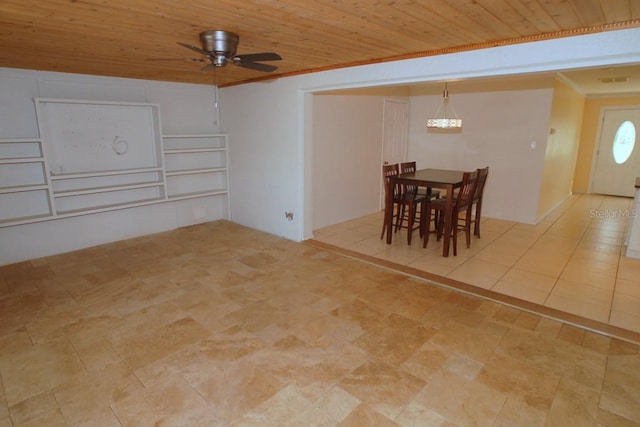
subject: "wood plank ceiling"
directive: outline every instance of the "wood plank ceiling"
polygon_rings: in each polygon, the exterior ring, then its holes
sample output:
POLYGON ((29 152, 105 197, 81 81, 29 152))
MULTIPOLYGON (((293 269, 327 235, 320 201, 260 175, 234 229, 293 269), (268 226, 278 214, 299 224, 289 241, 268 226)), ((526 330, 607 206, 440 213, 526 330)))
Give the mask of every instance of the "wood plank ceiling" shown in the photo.
POLYGON ((198 35, 200 31, 221 29, 240 34, 238 54, 271 51, 279 53, 284 59, 273 63, 279 67, 274 73, 264 73, 230 65, 216 70, 217 83, 221 86, 335 68, 553 38, 640 26, 640 0, 271 0, 1 0, 0 5, 0 66, 4 67, 194 83, 213 83, 213 72, 200 72, 202 64, 187 61, 199 55, 175 43, 180 42, 200 46, 198 35))

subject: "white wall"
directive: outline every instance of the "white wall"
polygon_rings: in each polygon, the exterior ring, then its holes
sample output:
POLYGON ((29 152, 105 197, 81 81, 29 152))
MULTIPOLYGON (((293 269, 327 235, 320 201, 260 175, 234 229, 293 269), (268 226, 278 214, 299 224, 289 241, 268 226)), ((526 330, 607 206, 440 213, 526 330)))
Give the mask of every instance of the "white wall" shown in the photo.
MULTIPOLYGON (((87 99, 104 101, 160 103, 162 131, 166 134, 219 133, 218 116, 214 104, 213 88, 209 86, 158 82, 0 68, 0 138, 15 138, 38 137, 38 129, 33 101, 34 97, 74 99, 87 99)), ((229 215, 225 196, 201 198, 153 205, 16 226, 0 227, 0 265, 70 251, 108 242, 164 231, 191 224, 223 218, 229 215)))
POLYGON ((483 214, 488 217, 535 224, 542 173, 544 166, 546 144, 553 92, 553 79, 550 87, 533 89, 484 92, 461 92, 449 87, 450 103, 463 120, 462 131, 427 130, 425 126, 426 118, 434 115, 442 99, 442 95, 411 96, 409 141, 409 158, 416 161, 419 168, 431 167, 445 169, 468 170, 489 166, 490 172, 484 195, 483 214), (535 141, 537 148, 531 149, 531 143, 535 141))
POLYGON ((314 100, 314 124, 313 169, 315 178, 313 184, 313 225, 316 229, 376 212, 380 209, 382 135, 383 97, 375 96, 355 96, 315 95, 314 100))
MULTIPOLYGON (((450 81, 475 77, 500 76, 584 67, 627 64, 640 62, 640 51, 637 47, 640 39, 640 28, 588 35, 400 61, 334 70, 279 79, 274 81, 233 86, 221 89, 221 122, 224 130, 232 136, 231 205, 234 221, 277 235, 296 240, 312 237, 313 229, 312 207, 313 193, 313 105, 311 93, 327 90, 421 82, 450 81), (296 213, 293 221, 287 221, 284 215, 286 210, 296 213)), ((524 173, 539 173, 513 169, 505 176, 491 178, 515 181, 524 173)), ((530 203, 530 194, 509 202, 513 205, 530 203)))
POLYGON ((293 240, 297 240, 302 222, 301 192, 303 183, 300 177, 303 153, 299 146, 302 129, 298 124, 303 118, 294 77, 264 83, 240 85, 220 91, 220 111, 222 128, 230 135, 229 147, 230 165, 229 171, 232 221, 293 240), (286 219, 285 212, 293 213, 293 220, 286 219))

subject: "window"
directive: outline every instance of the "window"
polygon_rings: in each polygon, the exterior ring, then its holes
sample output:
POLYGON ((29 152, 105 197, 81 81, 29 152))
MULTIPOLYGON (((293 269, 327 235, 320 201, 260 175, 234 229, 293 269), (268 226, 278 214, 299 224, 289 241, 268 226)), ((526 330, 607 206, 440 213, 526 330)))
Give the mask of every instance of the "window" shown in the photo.
POLYGON ((613 144, 612 143, 613 158, 616 164, 621 164, 627 161, 631 155, 635 145, 636 134, 635 127, 631 121, 624 121, 618 128, 614 137, 613 144))

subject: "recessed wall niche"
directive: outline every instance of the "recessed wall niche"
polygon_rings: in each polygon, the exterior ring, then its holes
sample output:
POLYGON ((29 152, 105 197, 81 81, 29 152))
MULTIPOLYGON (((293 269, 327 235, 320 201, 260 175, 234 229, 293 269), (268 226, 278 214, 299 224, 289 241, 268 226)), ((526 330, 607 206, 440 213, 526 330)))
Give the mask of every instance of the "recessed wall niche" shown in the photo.
POLYGON ((159 104, 109 102, 105 101, 34 98, 39 134, 37 138, 0 139, 0 226, 7 226, 181 199, 227 194, 227 136, 222 134, 161 135, 160 110, 159 104))

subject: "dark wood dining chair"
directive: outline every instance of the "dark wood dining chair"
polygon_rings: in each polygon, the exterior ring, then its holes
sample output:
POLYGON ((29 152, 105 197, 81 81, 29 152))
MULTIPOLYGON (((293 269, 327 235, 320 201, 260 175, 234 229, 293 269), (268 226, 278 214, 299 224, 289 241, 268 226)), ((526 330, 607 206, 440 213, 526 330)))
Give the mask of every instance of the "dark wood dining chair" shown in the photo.
MULTIPOLYGON (((451 224, 451 236, 454 256, 457 255, 457 237, 459 231, 465 231, 466 245, 469 249, 471 242, 471 224, 472 217, 471 212, 473 197, 474 197, 477 183, 478 170, 470 172, 464 172, 461 185, 456 194, 453 203, 451 217, 447 219, 451 224)), ((446 206, 446 201, 443 199, 435 199, 426 203, 426 215, 431 216, 433 211, 437 212, 436 218, 437 218, 435 229, 432 233, 428 226, 425 230, 423 238, 423 248, 427 246, 430 234, 435 233, 439 241, 444 232, 444 226, 446 206)))
POLYGON ((387 224, 389 221, 389 215, 391 218, 390 224, 391 222, 392 231, 395 227, 399 213, 399 209, 396 213, 397 206, 397 200, 399 200, 400 196, 399 186, 391 184, 391 177, 397 176, 399 173, 399 165, 397 164, 386 164, 382 166, 385 200, 385 206, 391 206, 391 211, 385 208, 384 215, 384 220, 380 238, 383 238, 386 230, 387 224), (388 203, 390 197, 392 203, 388 203))
MULTIPOLYGON (((415 217, 414 221, 417 225, 420 231, 420 236, 423 237, 425 223, 432 221, 431 217, 427 219, 425 207, 427 201, 438 198, 440 195, 440 191, 429 188, 423 188, 413 185, 405 185, 404 190, 408 195, 413 194, 414 198, 421 199, 421 209, 419 212, 415 211, 415 217)), ((404 162, 400 164, 400 174, 408 173, 412 173, 416 171, 416 164, 415 160, 410 162, 404 162)), ((400 215, 400 222, 403 223, 407 220, 405 209, 402 207, 400 215)), ((428 223, 425 227, 431 227, 428 223)))
POLYGON ((473 207, 473 217, 472 221, 474 225, 474 235, 480 238, 480 229, 481 217, 482 203, 484 190, 488 175, 489 171, 489 167, 487 167, 478 169, 478 180, 475 192, 472 203, 473 207))
POLYGON ((391 177, 396 176, 400 173, 399 164, 383 165, 383 175, 385 191, 385 202, 387 197, 392 197, 392 211, 388 212, 385 210, 384 224, 382 229, 381 238, 383 238, 386 230, 386 225, 389 220, 388 214, 391 218, 392 229, 396 232, 403 228, 407 228, 407 244, 411 244, 413 231, 421 228, 419 221, 416 221, 416 213, 423 210, 423 205, 426 199, 417 196, 413 189, 408 190, 406 185, 392 184, 391 177))

